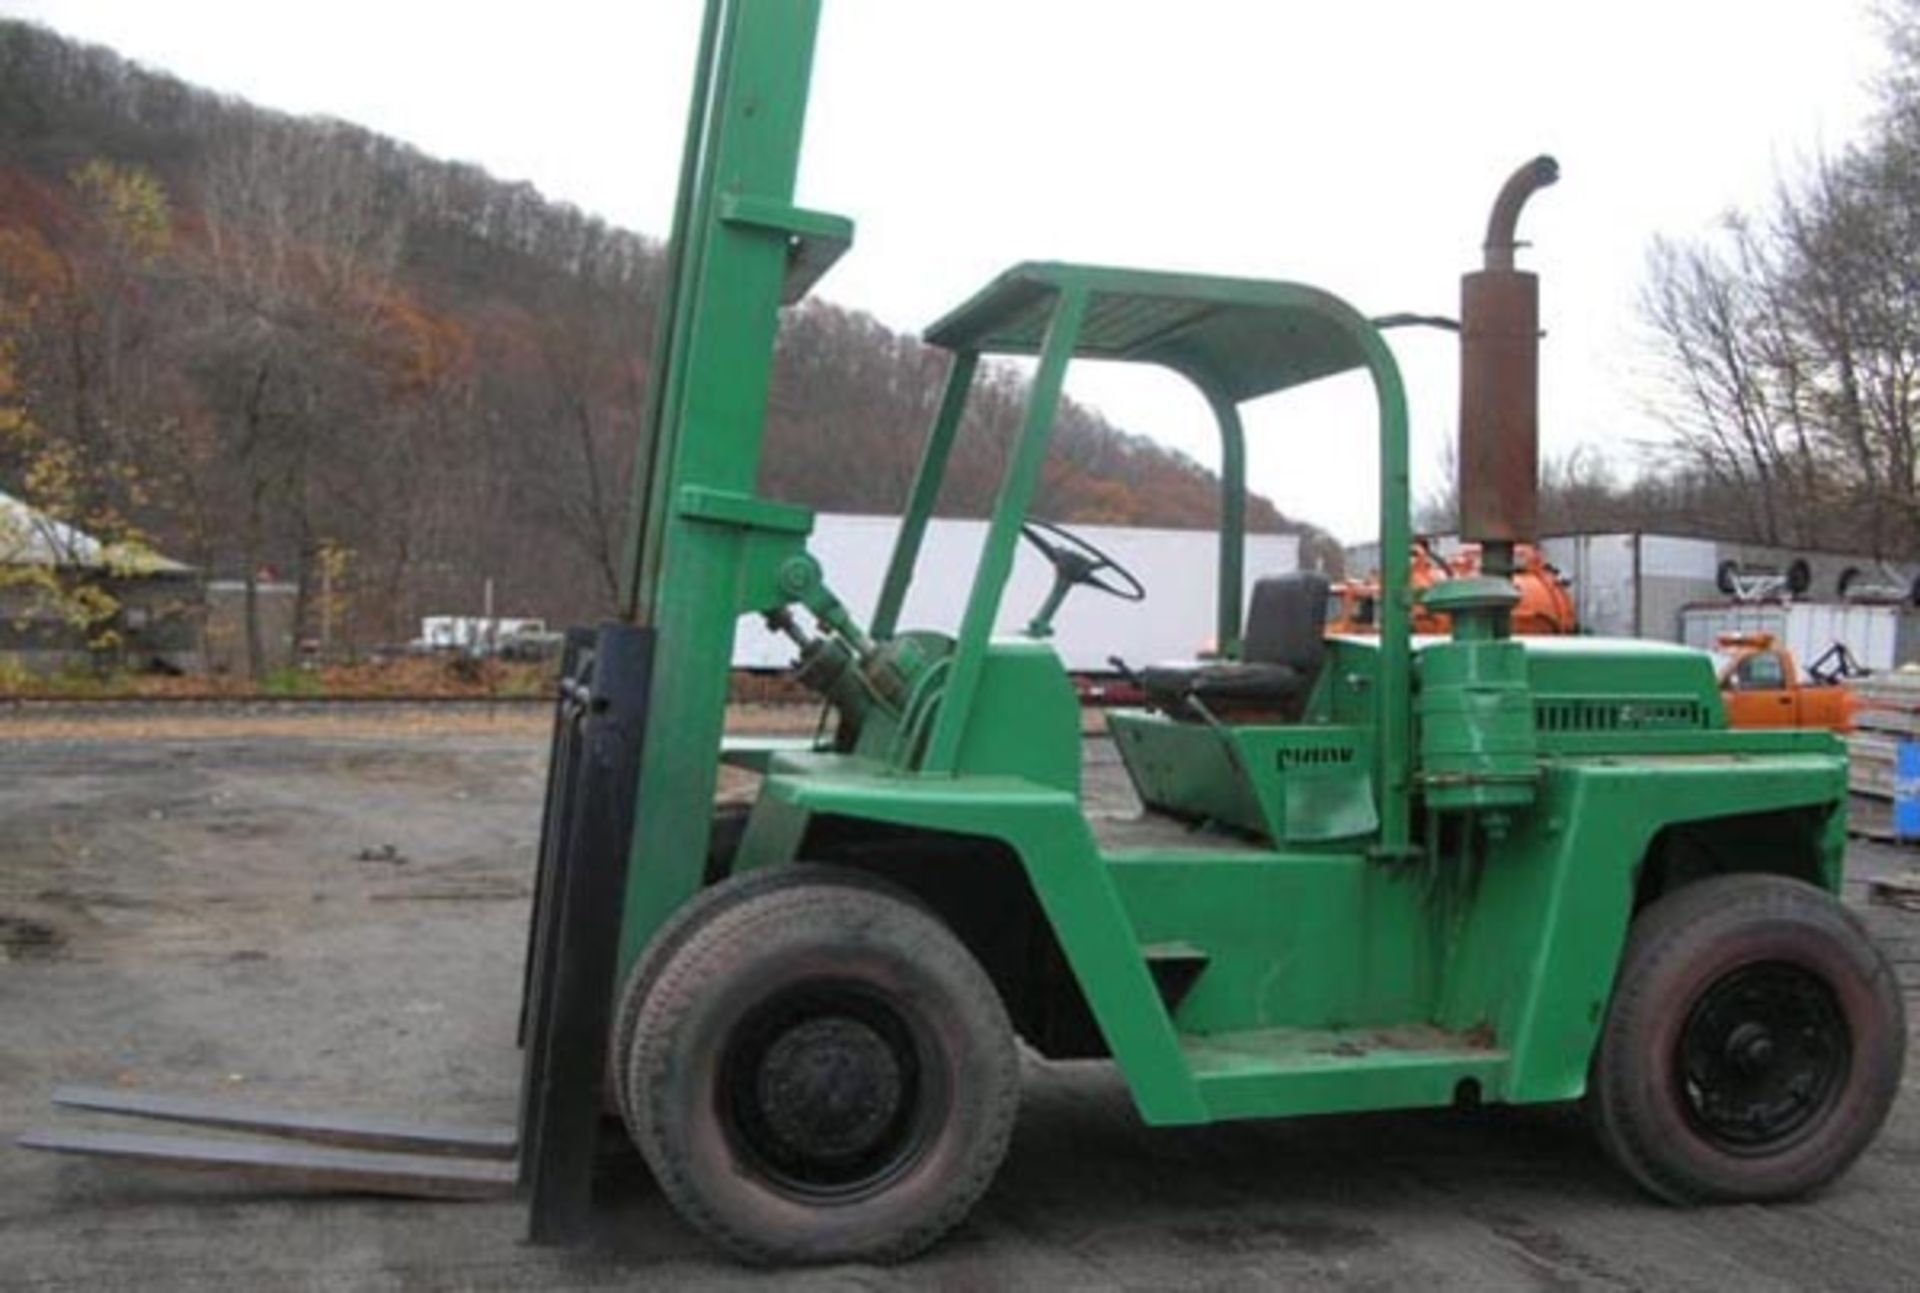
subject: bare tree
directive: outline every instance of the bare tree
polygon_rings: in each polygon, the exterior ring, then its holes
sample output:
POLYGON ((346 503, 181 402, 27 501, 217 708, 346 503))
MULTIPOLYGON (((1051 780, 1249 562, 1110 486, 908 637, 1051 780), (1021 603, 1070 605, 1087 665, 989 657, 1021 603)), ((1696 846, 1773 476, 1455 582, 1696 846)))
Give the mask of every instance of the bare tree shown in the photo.
POLYGON ((200 376, 209 408, 228 425, 222 439, 237 501, 249 672, 262 675, 266 658, 260 631, 258 576, 276 549, 293 558, 304 604, 311 561, 325 535, 316 523, 315 464, 355 448, 340 435, 368 416, 367 340, 381 336, 387 285, 399 248, 403 223, 386 201, 378 159, 363 131, 269 119, 239 121, 205 158, 200 195, 206 230, 200 376))
POLYGON ((1837 157, 1822 159, 1799 181, 1781 186, 1765 218, 1731 217, 1717 242, 1659 243, 1651 256, 1644 309, 1667 363, 1672 459, 1745 509, 1742 535, 1770 542, 1860 548, 1885 556, 1908 556, 1920 542, 1920 386, 1920 91, 1920 1, 1897 0, 1884 13, 1893 66, 1883 85, 1882 112, 1867 136, 1837 157))

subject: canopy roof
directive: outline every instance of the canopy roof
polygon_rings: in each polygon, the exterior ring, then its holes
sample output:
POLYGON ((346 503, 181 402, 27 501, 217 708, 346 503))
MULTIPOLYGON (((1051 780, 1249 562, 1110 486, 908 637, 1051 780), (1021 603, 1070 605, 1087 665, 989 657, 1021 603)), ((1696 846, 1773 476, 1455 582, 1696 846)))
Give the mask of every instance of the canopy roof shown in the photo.
POLYGON ((1078 287, 1088 292, 1088 309, 1074 352, 1084 358, 1157 363, 1179 371, 1216 395, 1236 404, 1366 365, 1367 358, 1359 330, 1365 323, 1346 303, 1320 290, 1293 283, 1031 261, 1013 267, 926 331, 925 340, 944 348, 994 354, 1038 354, 1054 306, 1062 291, 1078 287))

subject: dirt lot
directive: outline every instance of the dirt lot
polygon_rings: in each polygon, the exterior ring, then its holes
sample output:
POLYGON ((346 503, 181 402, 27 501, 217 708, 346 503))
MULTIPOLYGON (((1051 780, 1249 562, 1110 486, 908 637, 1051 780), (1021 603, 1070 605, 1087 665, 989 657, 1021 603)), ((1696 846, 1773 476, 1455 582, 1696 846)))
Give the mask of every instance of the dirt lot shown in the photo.
MULTIPOLYGON (((973 1220, 919 1264, 897 1271, 851 1268, 769 1278, 730 1267, 678 1224, 631 1153, 611 1153, 602 1174, 610 1203, 600 1241, 583 1252, 527 1248, 517 1206, 273 1195, 207 1178, 110 1168, 0 1147, 0 1287, 106 1289, 414 1288, 735 1286, 1008 1288, 1325 1286, 1387 1288, 1891 1289, 1920 1284, 1920 1105, 1912 1076, 1891 1125, 1857 1170, 1821 1199, 1789 1207, 1671 1211, 1643 1200, 1599 1158, 1575 1115, 1559 1110, 1346 1118, 1175 1131, 1142 1128, 1115 1077, 1101 1066, 1032 1066, 1012 1156, 973 1220)), ((544 764, 544 716, 534 709, 455 712, 44 715, 0 717, 0 952, 0 1134, 45 1121, 44 1096, 58 1080, 224 1094, 299 1107, 339 1107, 460 1121, 510 1121, 519 1066, 513 1038, 525 913, 544 764)), ((1920 917, 1877 906, 1868 917, 1901 961, 1920 959, 1920 917)), ((1862 846, 1849 896, 1862 902, 1861 876, 1904 868, 1905 857, 1862 846)), ((1096 751, 1103 792, 1115 793, 1116 769, 1096 751)))

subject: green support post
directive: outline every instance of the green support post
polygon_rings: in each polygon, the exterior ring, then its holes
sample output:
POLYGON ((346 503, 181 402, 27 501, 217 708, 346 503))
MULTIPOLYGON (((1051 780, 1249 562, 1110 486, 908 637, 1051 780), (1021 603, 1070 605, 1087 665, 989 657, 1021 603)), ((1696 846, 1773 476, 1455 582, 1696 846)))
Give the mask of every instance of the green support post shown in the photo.
POLYGON ((1354 331, 1366 355, 1376 394, 1380 431, 1379 540, 1381 545, 1379 678, 1376 718, 1380 778, 1381 828, 1377 852, 1385 859, 1413 857, 1412 816, 1413 767, 1410 551, 1411 539, 1407 400, 1397 363, 1376 328, 1355 322, 1354 331))
POLYGON ((979 360, 978 352, 965 351, 954 354, 941 401, 902 519, 902 523, 874 615, 872 632, 879 639, 892 636, 911 583, 913 570, 936 503, 979 360))
POLYGON ((1062 392, 1066 369, 1075 350, 1087 303, 1084 289, 1070 288, 1060 293, 1046 330, 1040 363, 1031 385, 1023 428, 1000 491, 955 648, 955 660, 921 769, 928 772, 952 772, 956 766, 989 641, 1024 522, 1038 486, 1050 442, 1054 415, 1062 392))
POLYGON ((1239 659, 1242 649, 1246 496, 1244 429, 1236 403, 1211 386, 1203 391, 1215 416, 1221 439, 1221 510, 1218 546, 1216 651, 1222 658, 1239 659))

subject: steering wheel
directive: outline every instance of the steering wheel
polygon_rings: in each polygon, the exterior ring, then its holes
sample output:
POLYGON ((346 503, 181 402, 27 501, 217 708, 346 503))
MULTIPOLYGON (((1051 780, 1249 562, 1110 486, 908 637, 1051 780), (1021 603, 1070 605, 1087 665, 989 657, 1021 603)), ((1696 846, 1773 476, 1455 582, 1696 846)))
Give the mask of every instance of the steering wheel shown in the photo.
MULTIPOLYGON (((1113 558, 1083 538, 1055 524, 1039 520, 1029 520, 1021 525, 1021 535, 1047 558, 1056 571, 1056 592, 1063 596, 1066 588, 1077 585, 1086 585, 1125 601, 1140 602, 1147 593, 1140 580, 1113 558), (1110 572, 1118 583, 1110 583, 1100 577, 1102 571, 1110 572)), ((1049 597, 1049 610, 1057 608, 1059 597, 1049 597)))

